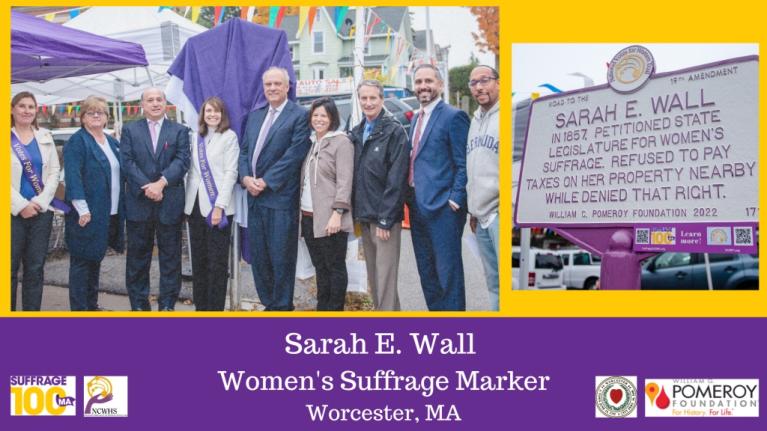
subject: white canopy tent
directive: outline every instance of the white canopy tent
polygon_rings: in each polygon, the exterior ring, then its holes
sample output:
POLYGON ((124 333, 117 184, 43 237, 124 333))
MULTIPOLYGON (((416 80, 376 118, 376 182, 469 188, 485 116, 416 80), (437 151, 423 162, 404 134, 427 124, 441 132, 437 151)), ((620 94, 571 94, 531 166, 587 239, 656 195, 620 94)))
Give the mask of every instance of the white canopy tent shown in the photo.
POLYGON ((50 105, 82 100, 91 95, 101 96, 112 102, 121 102, 139 99, 143 89, 149 86, 156 86, 164 88, 168 80, 167 70, 188 38, 208 29, 192 22, 169 9, 159 11, 157 7, 92 7, 63 25, 100 35, 141 44, 144 48, 149 65, 145 68, 136 68, 101 74, 52 80, 41 83, 29 82, 12 86, 12 92, 29 91, 36 95, 39 103, 50 105))

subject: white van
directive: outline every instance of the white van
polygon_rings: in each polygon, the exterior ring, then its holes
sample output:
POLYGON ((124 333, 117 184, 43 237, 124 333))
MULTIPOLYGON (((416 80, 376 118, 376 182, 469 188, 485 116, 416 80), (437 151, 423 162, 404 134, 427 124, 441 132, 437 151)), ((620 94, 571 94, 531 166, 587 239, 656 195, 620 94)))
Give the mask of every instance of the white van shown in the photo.
MULTIPOLYGON (((530 248, 530 255, 528 260, 529 266, 528 280, 527 285, 524 289, 538 289, 543 290, 564 289, 563 280, 563 265, 561 257, 553 251, 536 248, 530 248)), ((515 245, 512 249, 512 289, 519 290, 519 273, 521 248, 515 245)))
POLYGON ((581 249, 575 248, 573 249, 562 249, 554 252, 561 256, 564 267, 563 272, 563 281, 567 288, 591 290, 595 288, 600 275, 601 265, 601 258, 597 255, 581 249))

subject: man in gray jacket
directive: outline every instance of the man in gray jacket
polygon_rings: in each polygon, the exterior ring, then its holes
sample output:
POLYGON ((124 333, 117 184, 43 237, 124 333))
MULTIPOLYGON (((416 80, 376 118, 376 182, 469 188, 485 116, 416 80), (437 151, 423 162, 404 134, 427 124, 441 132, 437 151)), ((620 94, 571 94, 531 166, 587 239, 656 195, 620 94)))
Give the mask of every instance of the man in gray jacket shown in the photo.
POLYGON ((499 242, 499 222, 498 218, 499 198, 499 160, 498 156, 499 140, 499 74, 493 67, 481 65, 474 68, 470 75, 469 87, 474 98, 480 106, 475 112, 471 122, 467 144, 467 182, 468 210, 471 215, 470 224, 472 231, 476 234, 490 298, 491 310, 498 310, 499 306, 498 252, 499 242))

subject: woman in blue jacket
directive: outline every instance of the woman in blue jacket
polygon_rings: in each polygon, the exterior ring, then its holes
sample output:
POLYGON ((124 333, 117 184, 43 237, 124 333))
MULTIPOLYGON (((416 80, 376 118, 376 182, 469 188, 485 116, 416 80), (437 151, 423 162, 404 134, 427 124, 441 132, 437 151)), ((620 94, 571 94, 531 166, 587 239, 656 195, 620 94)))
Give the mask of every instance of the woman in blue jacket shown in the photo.
POLYGON ((70 307, 73 311, 98 311, 98 290, 100 266, 108 246, 119 252, 123 252, 123 181, 120 169, 119 141, 103 132, 108 119, 106 99, 90 95, 81 105, 80 116, 83 127, 71 137, 64 147, 64 164, 66 172, 66 199, 72 203, 73 209, 66 217, 66 240, 70 255, 69 289, 70 307))

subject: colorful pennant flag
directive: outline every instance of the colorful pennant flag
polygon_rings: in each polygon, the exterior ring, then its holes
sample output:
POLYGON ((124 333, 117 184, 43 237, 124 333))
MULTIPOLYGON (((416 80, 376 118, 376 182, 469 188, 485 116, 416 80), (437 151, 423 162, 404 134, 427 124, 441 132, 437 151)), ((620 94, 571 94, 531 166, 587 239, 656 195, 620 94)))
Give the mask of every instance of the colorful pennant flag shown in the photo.
POLYGON ((296 35, 297 38, 300 38, 309 15, 309 11, 310 7, 303 6, 299 6, 299 24, 298 29, 296 35))
POLYGON ((196 23, 198 20, 200 15, 201 9, 201 7, 191 7, 191 21, 196 23))
POLYGON ((348 6, 337 7, 333 8, 335 17, 335 28, 338 33, 341 29, 349 8, 348 6))
POLYGON ((310 7, 309 10, 309 18, 308 16, 309 24, 309 30, 308 28, 310 35, 312 32, 313 26, 315 18, 317 15, 317 7, 310 7))

